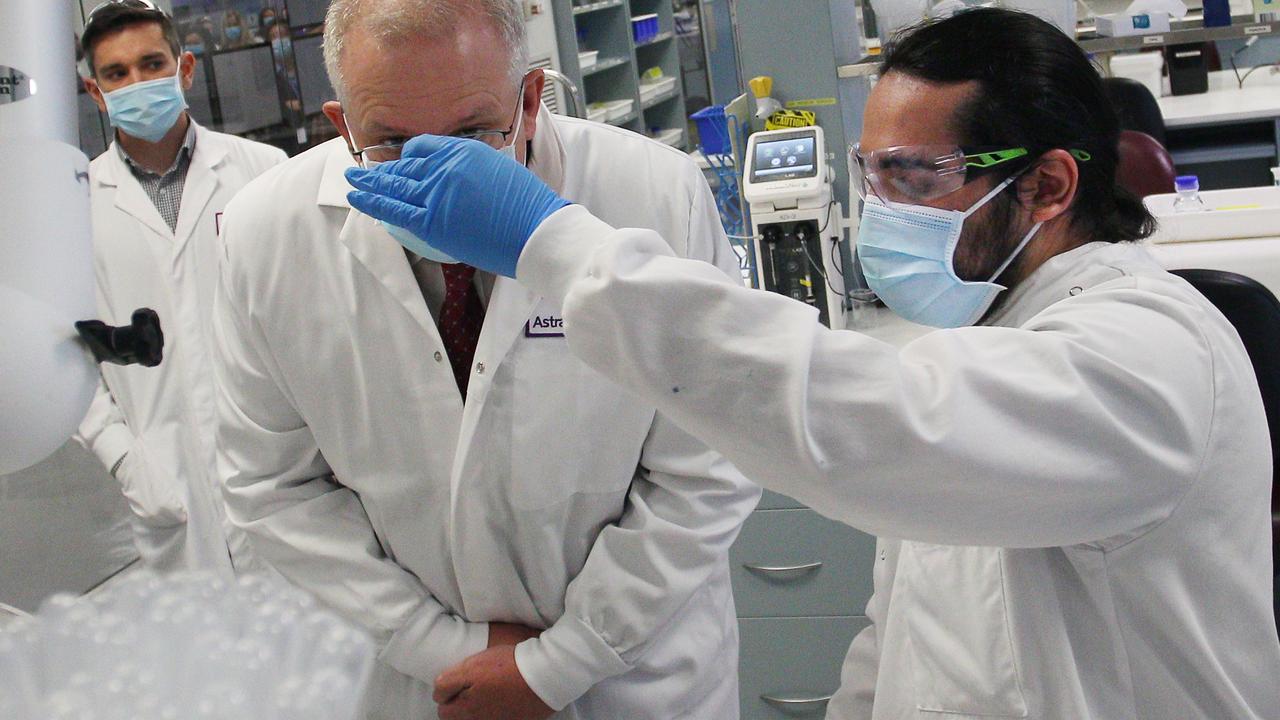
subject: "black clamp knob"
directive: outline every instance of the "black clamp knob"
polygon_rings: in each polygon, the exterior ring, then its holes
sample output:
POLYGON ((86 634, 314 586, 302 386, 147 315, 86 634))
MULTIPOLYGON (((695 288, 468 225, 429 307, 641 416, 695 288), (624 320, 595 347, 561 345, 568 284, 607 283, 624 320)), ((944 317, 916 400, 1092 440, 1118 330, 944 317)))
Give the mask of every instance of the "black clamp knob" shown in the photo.
POLYGON ((155 311, 148 308, 140 308, 133 313, 131 325, 125 326, 111 326, 99 320, 76 321, 75 327, 80 336, 88 346, 98 363, 107 362, 119 365, 137 364, 146 367, 154 367, 162 363, 164 339, 159 316, 155 311))

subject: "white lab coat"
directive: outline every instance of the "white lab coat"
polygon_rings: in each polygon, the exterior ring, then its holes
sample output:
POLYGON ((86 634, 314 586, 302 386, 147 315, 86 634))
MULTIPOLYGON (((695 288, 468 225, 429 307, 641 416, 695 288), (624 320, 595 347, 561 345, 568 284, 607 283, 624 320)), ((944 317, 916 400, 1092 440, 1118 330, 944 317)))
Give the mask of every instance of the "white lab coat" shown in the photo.
MULTIPOLYGON (((517 664, 533 690, 566 719, 737 718, 736 623, 726 553, 760 492, 727 463, 570 355, 563 337, 533 335, 555 327, 560 310, 506 277, 495 280, 464 406, 438 333, 402 247, 371 219, 349 209, 343 171, 353 163, 340 138, 304 154, 258 180, 231 205, 216 319, 222 350, 218 365, 222 396, 218 446, 230 517, 250 534, 255 549, 284 575, 375 633, 385 645, 375 683, 373 717, 435 717, 429 685, 441 671, 486 648, 489 620, 550 629, 517 649, 517 664)), ((679 253, 736 269, 706 182, 685 155, 629 132, 542 111, 530 166, 565 195, 616 221, 658 228, 679 253)))
POLYGON ((102 364, 103 382, 80 428, 79 439, 110 469, 123 457, 116 474, 134 512, 135 541, 145 564, 156 570, 201 569, 230 574, 233 569, 252 569, 245 536, 227 523, 214 469, 213 431, 216 415, 210 349, 212 300, 217 277, 218 235, 223 210, 234 194, 263 171, 287 159, 281 149, 196 127, 196 140, 182 196, 176 231, 172 232, 113 144, 90 164, 91 196, 97 296, 101 319, 115 325, 128 325, 134 310, 146 306, 159 312, 165 342, 163 362, 156 368, 102 364))
POLYGON ((1141 245, 1093 243, 1052 258, 1012 293, 988 326, 931 332, 899 349, 854 332, 821 328, 812 309, 776 294, 740 288, 703 268, 673 257, 650 231, 616 231, 572 206, 551 217, 532 237, 519 262, 517 277, 544 296, 563 299, 569 345, 585 362, 650 402, 765 486, 791 495, 824 514, 887 539, 879 542, 870 628, 855 641, 829 718, 1029 718, 1066 720, 1280 718, 1280 651, 1271 604, 1270 500, 1271 462, 1266 420, 1250 362, 1232 326, 1188 284, 1162 270, 1141 245), (679 314, 679 333, 666 321, 679 314))

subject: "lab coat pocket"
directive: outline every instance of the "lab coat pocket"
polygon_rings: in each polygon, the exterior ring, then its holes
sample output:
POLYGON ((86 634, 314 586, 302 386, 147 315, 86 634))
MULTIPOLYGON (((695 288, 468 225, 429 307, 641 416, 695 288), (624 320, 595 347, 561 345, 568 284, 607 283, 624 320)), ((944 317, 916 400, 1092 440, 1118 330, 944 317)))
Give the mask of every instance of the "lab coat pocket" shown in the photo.
POLYGON ((578 361, 569 352, 564 338, 538 338, 525 340, 514 357, 514 381, 510 431, 512 439, 510 496, 514 507, 521 510, 535 510, 559 504, 576 496, 585 506, 619 506, 634 477, 654 412, 624 394, 620 389, 578 361))
POLYGON ((912 673, 919 711, 942 713, 964 717, 1028 717, 1028 709, 1014 651, 1005 600, 1003 558, 998 548, 938 546, 904 541, 901 552, 900 577, 905 603, 912 673))
POLYGON ((181 525, 187 521, 187 514, 183 503, 179 498, 176 485, 179 480, 170 473, 159 472, 142 437, 137 437, 116 471, 116 477, 133 512, 143 526, 154 528, 167 528, 181 525))

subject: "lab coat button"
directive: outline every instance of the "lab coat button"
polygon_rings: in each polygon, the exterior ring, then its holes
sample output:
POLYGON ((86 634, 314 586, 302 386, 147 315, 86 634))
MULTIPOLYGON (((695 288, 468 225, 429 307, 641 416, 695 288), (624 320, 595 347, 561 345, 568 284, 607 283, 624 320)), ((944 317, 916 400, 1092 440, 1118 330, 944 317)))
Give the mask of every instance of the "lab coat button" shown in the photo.
POLYGON ((482 376, 485 372, 485 367, 484 363, 477 363, 476 368, 476 372, 482 376))
POLYGON ((1073 286, 1069 291, 1069 295, 1074 297, 1080 294, 1083 290, 1083 288, 1079 286, 1073 286))
POLYGON ((433 356, 435 361, 439 363, 443 361, 443 355, 440 351, 436 351, 433 356))

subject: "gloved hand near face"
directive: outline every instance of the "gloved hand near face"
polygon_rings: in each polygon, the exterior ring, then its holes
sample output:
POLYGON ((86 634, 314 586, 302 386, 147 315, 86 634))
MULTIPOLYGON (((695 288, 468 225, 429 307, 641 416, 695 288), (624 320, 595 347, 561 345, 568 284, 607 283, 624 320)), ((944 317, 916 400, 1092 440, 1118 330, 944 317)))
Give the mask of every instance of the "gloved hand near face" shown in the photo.
POLYGON ((526 168, 486 145, 475 140, 423 135, 405 144, 401 159, 369 169, 349 168, 345 176, 356 189, 347 196, 354 209, 390 224, 407 229, 429 246, 476 268, 514 278, 517 262, 527 240, 547 217, 569 204, 526 168))

